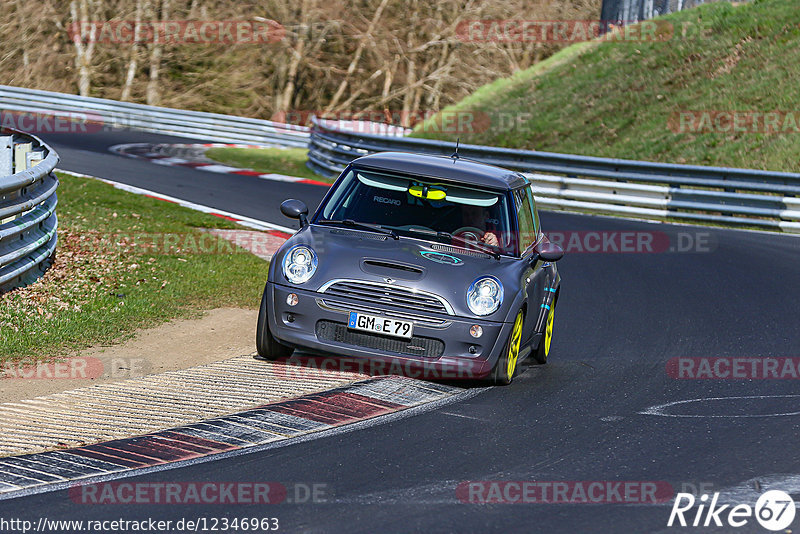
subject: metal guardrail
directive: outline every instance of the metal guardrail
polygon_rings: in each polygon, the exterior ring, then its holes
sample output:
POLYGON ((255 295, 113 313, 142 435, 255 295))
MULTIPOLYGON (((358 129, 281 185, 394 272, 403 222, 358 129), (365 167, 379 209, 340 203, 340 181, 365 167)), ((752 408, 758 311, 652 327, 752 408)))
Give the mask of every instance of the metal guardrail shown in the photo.
POLYGON ((630 24, 643 20, 651 19, 657 16, 693 8, 713 0, 603 0, 601 10, 601 20, 614 23, 630 24))
POLYGON ((0 292, 29 283, 39 277, 54 259, 57 241, 56 190, 59 182, 53 172, 59 160, 58 154, 36 136, 3 129, 0 133, 0 292))
POLYGON ((310 130, 305 127, 236 116, 202 112, 190 111, 60 93, 0 85, 0 111, 25 114, 38 114, 65 118, 75 124, 86 123, 87 131, 117 128, 127 128, 182 137, 195 138, 218 142, 275 145, 295 147, 307 147, 310 130))
MULTIPOLYGON (((540 208, 599 213, 641 218, 687 220, 733 226, 749 226, 800 233, 800 174, 743 169, 670 164, 583 156, 462 144, 459 148, 459 156, 523 172, 532 180, 532 188, 540 208)), ((309 167, 326 176, 338 174, 353 159, 371 153, 385 151, 400 151, 450 156, 455 144, 433 140, 348 131, 329 121, 312 118, 313 126, 309 143, 309 167)))

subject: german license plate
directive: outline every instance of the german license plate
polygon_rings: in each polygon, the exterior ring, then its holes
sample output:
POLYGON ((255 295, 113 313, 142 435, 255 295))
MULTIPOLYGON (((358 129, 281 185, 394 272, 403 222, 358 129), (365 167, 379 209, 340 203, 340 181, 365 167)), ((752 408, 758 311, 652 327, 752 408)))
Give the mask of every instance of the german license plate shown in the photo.
POLYGON ((390 318, 374 316, 355 312, 349 312, 348 328, 391 336, 406 338, 411 338, 413 333, 413 323, 409 321, 404 321, 390 318))

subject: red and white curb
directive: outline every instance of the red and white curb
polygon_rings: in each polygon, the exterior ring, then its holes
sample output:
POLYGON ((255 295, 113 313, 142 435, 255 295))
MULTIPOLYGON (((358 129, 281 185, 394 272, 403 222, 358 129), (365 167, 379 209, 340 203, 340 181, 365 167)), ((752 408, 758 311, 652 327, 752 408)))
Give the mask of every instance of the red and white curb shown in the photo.
POLYGON ((217 147, 240 148, 266 148, 261 145, 226 144, 219 143, 155 145, 147 143, 132 143, 111 146, 109 150, 120 155, 133 158, 150 160, 154 164, 192 168, 208 172, 247 176, 251 176, 262 179, 281 182, 302 183, 330 187, 329 183, 322 181, 274 173, 263 173, 253 170, 245 169, 204 161, 196 161, 181 157, 174 157, 163 154, 159 150, 166 148, 213 148, 217 147))
POLYGON ((90 478, 119 478, 129 471, 163 467, 169 464, 183 465, 187 462, 212 459, 216 455, 263 447, 310 434, 325 431, 448 399, 458 400, 466 391, 460 388, 401 377, 385 377, 369 379, 330 390, 272 403, 230 415, 126 439, 119 439, 71 449, 0 458, 0 498, 17 496, 20 492, 32 493, 38 488, 45 491, 90 478))
POLYGON ((90 175, 58 169, 56 171, 63 174, 100 181, 122 191, 144 196, 158 200, 169 202, 186 208, 216 216, 239 224, 243 226, 266 232, 277 237, 287 239, 297 231, 294 229, 255 219, 242 215, 191 202, 141 188, 90 175))

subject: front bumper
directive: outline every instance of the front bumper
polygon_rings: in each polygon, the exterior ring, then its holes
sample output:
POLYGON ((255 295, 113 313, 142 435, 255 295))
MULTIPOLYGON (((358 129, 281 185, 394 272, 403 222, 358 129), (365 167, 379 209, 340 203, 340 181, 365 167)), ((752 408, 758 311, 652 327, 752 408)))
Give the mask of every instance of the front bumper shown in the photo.
POLYGON ((390 305, 371 305, 302 289, 268 282, 266 289, 270 304, 269 324, 272 335, 282 342, 302 349, 357 358, 368 358, 371 374, 390 374, 398 371, 405 375, 434 379, 469 379, 486 377, 499 357, 512 328, 513 324, 486 321, 479 318, 466 318, 442 314, 427 314, 394 308, 390 305), (348 330, 346 326, 350 310, 378 316, 410 320, 414 323, 414 337, 410 340, 348 330), (477 324, 483 328, 483 334, 477 340, 468 333, 471 326, 477 324), (295 306, 287 305, 287 295, 295 293, 299 299, 295 306))

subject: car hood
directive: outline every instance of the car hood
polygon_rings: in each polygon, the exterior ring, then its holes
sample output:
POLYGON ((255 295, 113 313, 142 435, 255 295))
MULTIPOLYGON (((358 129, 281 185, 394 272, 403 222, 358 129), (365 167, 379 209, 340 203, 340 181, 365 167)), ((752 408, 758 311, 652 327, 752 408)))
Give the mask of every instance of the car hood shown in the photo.
POLYGON ((441 296, 448 302, 457 316, 476 317, 466 306, 466 293, 471 283, 481 276, 491 275, 499 279, 504 286, 505 296, 500 310, 482 319, 502 322, 519 284, 520 259, 502 257, 498 260, 488 255, 417 239, 404 237, 397 240, 380 234, 345 228, 311 225, 297 232, 276 252, 270 266, 269 279, 275 283, 291 285, 283 276, 282 265, 285 254, 291 247, 300 244, 309 245, 318 256, 318 269, 309 281, 296 287, 317 292, 332 280, 363 280, 371 282, 411 288, 441 296))

